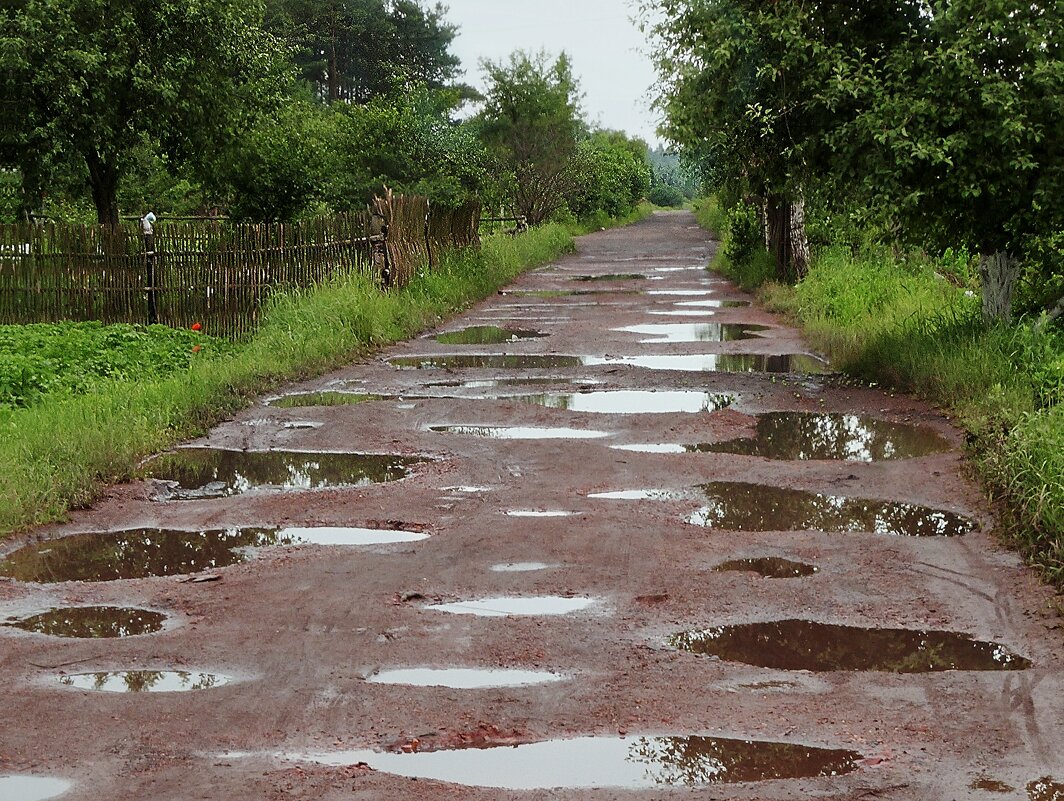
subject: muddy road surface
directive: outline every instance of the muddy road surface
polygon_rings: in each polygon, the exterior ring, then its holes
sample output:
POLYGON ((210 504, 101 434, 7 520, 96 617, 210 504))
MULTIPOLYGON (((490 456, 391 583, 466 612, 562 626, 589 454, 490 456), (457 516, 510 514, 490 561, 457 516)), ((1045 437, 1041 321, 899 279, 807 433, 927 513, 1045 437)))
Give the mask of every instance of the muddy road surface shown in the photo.
POLYGON ((577 253, 531 274, 437 331, 254 406, 187 447, 147 465, 145 479, 122 486, 66 524, 4 543, 0 573, 0 800, 132 801, 182 799, 809 799, 1064 799, 1064 632, 1050 592, 991 536, 994 522, 978 488, 965 477, 961 436, 938 411, 912 398, 848 384, 807 348, 799 333, 704 268, 715 246, 687 213, 662 213, 639 225, 582 238, 577 253))

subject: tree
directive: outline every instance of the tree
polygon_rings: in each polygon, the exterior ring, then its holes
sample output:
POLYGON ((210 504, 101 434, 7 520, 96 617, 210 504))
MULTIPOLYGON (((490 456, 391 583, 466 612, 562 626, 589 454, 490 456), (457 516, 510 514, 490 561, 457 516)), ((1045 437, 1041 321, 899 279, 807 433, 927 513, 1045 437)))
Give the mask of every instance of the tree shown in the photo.
POLYGON ((512 195, 515 210, 533 225, 541 223, 562 208, 577 179, 577 140, 584 128, 579 106, 580 92, 568 58, 564 53, 552 61, 544 51, 534 55, 518 50, 505 62, 480 62, 488 83, 483 109, 477 118, 481 136, 498 166, 498 170, 512 195))
POLYGON ((596 131, 589 137, 580 141, 577 148, 577 181, 567 200, 570 210, 579 217, 586 217, 599 212, 611 217, 621 216, 630 212, 650 192, 651 172, 646 155, 647 151, 646 142, 630 139, 620 131, 596 131))
POLYGON ((156 142, 171 162, 200 165, 205 173, 224 152, 226 142, 261 110, 277 101, 287 80, 278 43, 259 28, 261 7, 251 0, 201 0, 195 3, 167 0, 146 3, 133 0, 27 0, 14 14, 17 84, 25 105, 23 120, 26 127, 15 154, 16 163, 23 168, 23 179, 33 180, 50 157, 76 157, 84 162, 99 223, 118 224, 117 190, 131 150, 147 137, 156 142))

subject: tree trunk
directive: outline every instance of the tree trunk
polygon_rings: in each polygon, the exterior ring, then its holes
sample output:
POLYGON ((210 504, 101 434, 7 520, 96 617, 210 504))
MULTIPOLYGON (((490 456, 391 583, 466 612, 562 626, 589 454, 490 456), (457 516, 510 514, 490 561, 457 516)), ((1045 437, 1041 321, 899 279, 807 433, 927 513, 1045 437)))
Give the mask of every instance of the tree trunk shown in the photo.
POLYGON ((116 228, 120 223, 117 199, 118 171, 114 164, 106 162, 93 152, 86 157, 91 193, 96 209, 99 224, 116 228))
POLYGON ((804 200, 791 201, 777 196, 770 196, 767 200, 767 208, 768 248, 776 263, 777 277, 782 283, 795 283, 807 274, 809 263, 809 247, 805 229, 804 200))
POLYGON ((990 324, 1000 322, 1009 323, 1012 318, 1012 297, 1020 272, 1020 261, 1002 250, 994 253, 980 255, 979 267, 982 290, 982 308, 984 321, 990 324))

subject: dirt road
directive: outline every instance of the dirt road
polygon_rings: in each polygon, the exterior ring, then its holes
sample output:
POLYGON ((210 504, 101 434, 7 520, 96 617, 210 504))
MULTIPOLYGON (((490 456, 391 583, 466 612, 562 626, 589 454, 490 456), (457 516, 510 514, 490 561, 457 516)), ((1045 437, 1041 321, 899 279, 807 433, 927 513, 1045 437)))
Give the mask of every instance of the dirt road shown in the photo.
POLYGON ((0 799, 208 799, 860 799, 1061 799, 1064 776, 1064 630, 1046 589, 989 535, 993 522, 976 486, 964 477, 960 435, 937 411, 912 398, 846 384, 808 354, 800 335, 703 268, 715 247, 687 213, 669 213, 629 228, 584 237, 577 253, 531 275, 437 331, 293 391, 333 393, 251 408, 195 444, 194 464, 156 462, 153 479, 114 488, 105 501, 61 526, 4 545, 0 599, 0 629, 0 799), (81 624, 111 633, 148 632, 112 639, 60 637, 81 624), (67 609, 94 605, 135 610, 85 613, 87 625, 67 609), (389 672, 409 668, 488 669, 492 672, 389 672), (390 455, 384 459, 325 457, 318 452, 390 455))

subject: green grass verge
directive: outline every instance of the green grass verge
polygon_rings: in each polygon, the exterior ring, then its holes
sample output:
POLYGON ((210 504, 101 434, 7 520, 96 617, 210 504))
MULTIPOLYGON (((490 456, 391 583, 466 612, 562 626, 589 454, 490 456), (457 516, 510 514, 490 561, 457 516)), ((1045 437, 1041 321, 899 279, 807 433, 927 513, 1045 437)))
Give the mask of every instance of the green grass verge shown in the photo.
POLYGON ((0 524, 0 536, 33 525, 62 520, 69 509, 91 504, 105 484, 129 479, 143 457, 198 435, 278 384, 320 374, 366 354, 372 347, 408 337, 497 290, 527 268, 547 262, 572 249, 573 238, 563 225, 546 225, 517 237, 486 238, 481 251, 455 254, 434 270, 420 275, 400 292, 383 292, 364 277, 348 276, 306 292, 275 298, 255 336, 228 356, 194 359, 190 366, 158 380, 98 381, 86 395, 59 393, 47 396, 31 408, 12 410, 0 419, 0 524))

